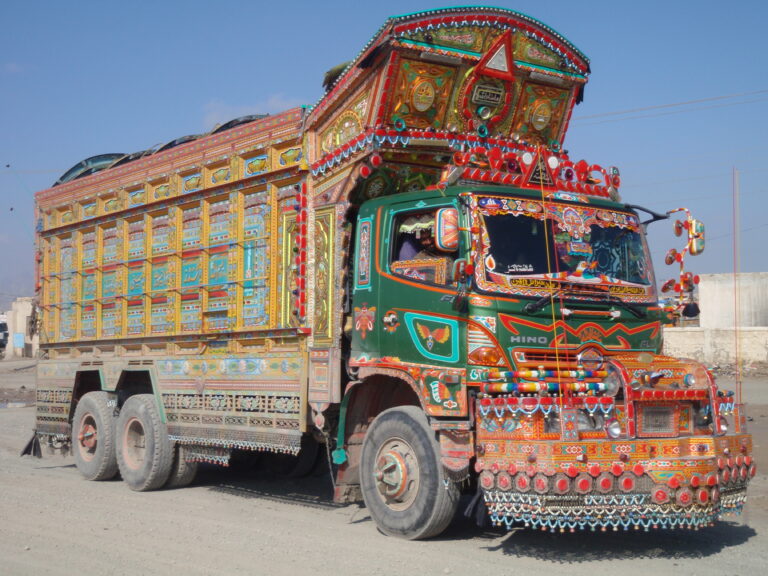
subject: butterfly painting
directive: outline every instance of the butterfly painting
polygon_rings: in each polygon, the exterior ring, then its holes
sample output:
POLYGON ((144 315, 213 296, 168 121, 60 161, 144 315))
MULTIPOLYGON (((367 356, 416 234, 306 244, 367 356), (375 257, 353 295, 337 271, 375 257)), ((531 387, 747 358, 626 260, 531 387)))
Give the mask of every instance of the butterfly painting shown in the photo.
POLYGON ((451 335, 450 326, 442 326, 431 330, 426 326, 419 323, 415 323, 416 329, 420 337, 426 340, 427 349, 431 351, 435 343, 443 344, 449 340, 451 335))

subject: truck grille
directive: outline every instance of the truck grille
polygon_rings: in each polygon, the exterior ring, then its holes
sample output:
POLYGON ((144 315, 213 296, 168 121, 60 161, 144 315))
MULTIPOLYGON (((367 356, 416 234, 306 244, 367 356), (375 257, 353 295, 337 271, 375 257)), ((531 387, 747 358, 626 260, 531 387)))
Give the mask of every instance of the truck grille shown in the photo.
POLYGON ((674 406, 652 406, 646 405, 641 407, 639 414, 639 418, 638 435, 642 437, 656 437, 660 436, 664 437, 677 435, 676 411, 674 406))

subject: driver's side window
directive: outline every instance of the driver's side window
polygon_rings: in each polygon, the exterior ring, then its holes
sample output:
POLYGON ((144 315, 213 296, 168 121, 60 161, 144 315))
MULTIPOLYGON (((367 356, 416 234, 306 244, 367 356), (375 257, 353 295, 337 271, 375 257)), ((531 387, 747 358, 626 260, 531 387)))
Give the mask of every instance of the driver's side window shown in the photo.
POLYGON ((390 268, 394 274, 421 282, 439 284, 447 284, 452 282, 453 268, 455 252, 447 251, 439 247, 435 240, 436 227, 436 212, 413 212, 399 215, 394 222, 391 243, 393 248, 390 258, 390 268))

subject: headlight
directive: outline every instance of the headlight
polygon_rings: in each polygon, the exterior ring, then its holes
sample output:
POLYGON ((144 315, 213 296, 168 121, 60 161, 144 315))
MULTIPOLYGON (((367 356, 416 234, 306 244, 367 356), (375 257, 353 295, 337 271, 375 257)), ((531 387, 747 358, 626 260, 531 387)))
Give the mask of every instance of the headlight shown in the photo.
POLYGON ((594 431, 598 430, 603 426, 604 418, 602 414, 597 413, 591 414, 586 410, 579 410, 577 417, 577 422, 578 430, 585 431, 594 431))
POLYGON ((619 422, 616 418, 611 418, 605 422, 604 429, 608 437, 614 439, 618 438, 621 434, 621 426, 619 422))
POLYGON ((544 433, 561 433, 561 427, 559 414, 555 413, 551 413, 548 418, 544 419, 544 433))
POLYGON ((710 403, 706 402, 707 403, 700 403, 694 413, 694 425, 698 427, 702 427, 711 425, 712 421, 712 416, 710 403))
POLYGON ((479 365, 496 366, 500 366, 504 365, 502 352, 498 348, 490 347, 479 347, 471 352, 469 355, 468 360, 470 364, 479 365))
POLYGON ((719 416, 718 420, 719 422, 719 430, 720 434, 725 434, 728 432, 729 428, 729 424, 727 420, 724 416, 719 416))
POLYGON ((696 365, 691 372, 685 375, 684 380, 685 386, 691 388, 705 388, 709 383, 709 377, 706 368, 700 365, 696 365))

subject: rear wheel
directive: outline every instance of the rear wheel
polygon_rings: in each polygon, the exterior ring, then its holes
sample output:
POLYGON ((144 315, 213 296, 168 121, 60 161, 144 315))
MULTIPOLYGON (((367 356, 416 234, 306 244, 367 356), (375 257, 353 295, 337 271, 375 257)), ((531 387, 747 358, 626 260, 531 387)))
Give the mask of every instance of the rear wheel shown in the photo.
POLYGON ((186 448, 179 444, 175 444, 173 462, 169 476, 165 484, 165 488, 180 488, 185 487, 192 483, 196 475, 198 467, 198 462, 186 460, 186 448))
POLYGON ((459 492, 455 484, 445 479, 440 459, 439 445, 423 411, 419 407, 407 406, 389 409, 378 416, 367 431, 362 447, 360 474, 361 489, 366 506, 380 530, 386 534, 414 540, 427 538, 438 535, 448 526, 454 515, 459 501, 459 492))
POLYGON ((166 426, 162 423, 153 394, 140 394, 132 396, 124 403, 117 421, 118 440, 117 445, 117 459, 121 476, 131 489, 137 491, 147 491, 161 488, 168 479, 172 468, 174 452, 173 445, 168 437, 166 426))
POLYGON ((86 479, 96 481, 113 479, 118 471, 115 443, 115 425, 114 408, 109 405, 110 395, 105 392, 98 391, 85 394, 78 402, 73 419, 72 430, 72 438, 74 458, 77 468, 86 479))

